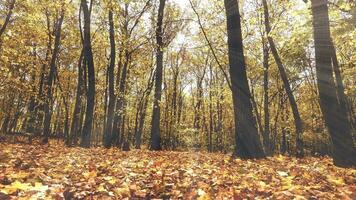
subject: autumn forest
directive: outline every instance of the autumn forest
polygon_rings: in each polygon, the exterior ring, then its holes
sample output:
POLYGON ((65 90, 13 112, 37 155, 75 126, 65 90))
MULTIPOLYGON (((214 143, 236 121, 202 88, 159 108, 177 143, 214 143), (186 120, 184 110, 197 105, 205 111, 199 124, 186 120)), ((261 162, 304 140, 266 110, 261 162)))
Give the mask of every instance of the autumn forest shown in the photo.
POLYGON ((0 199, 237 199, 356 199, 356 3, 351 0, 122 0, 1 0, 0 5, 0 199))

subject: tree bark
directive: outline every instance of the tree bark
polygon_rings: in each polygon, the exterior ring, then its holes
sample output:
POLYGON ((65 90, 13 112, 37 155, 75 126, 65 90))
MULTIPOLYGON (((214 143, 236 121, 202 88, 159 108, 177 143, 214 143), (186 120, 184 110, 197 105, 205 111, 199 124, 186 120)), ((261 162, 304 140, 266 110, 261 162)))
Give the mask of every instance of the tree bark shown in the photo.
POLYGON ((265 157, 256 126, 256 120, 253 115, 251 101, 251 95, 248 83, 243 50, 241 27, 240 17, 238 3, 236 0, 224 0, 227 22, 228 42, 229 54, 230 74, 234 109, 235 129, 235 137, 236 145, 234 153, 234 156, 238 156, 244 159, 261 158, 265 157))
POLYGON ((264 147, 266 155, 271 155, 271 151, 270 130, 270 126, 269 103, 269 71, 268 73, 269 65, 269 51, 266 43, 264 41, 263 43, 263 55, 264 81, 263 87, 264 89, 264 130, 263 135, 264 147))
POLYGON ((347 114, 338 101, 338 92, 333 75, 332 62, 332 52, 328 11, 327 2, 326 0, 312 0, 312 7, 313 25, 315 49, 316 68, 317 76, 317 84, 319 93, 321 108, 325 121, 330 133, 333 145, 333 156, 334 164, 341 167, 350 167, 356 165, 356 156, 355 147, 353 143, 353 139, 351 134, 350 125, 347 114))
POLYGON ((108 72, 109 92, 109 100, 107 114, 107 120, 106 129, 104 135, 105 137, 104 142, 104 146, 108 149, 111 145, 111 138, 113 126, 113 120, 115 107, 116 99, 114 85, 114 72, 116 55, 115 38, 114 26, 113 17, 113 13, 111 9, 109 12, 109 21, 110 49, 110 63, 108 67, 108 72))
POLYGON ((162 89, 163 64, 163 27, 163 23, 164 11, 166 0, 160 0, 157 23, 156 36, 157 47, 156 60, 157 64, 155 78, 155 82, 154 99, 151 129, 151 139, 150 146, 151 150, 160 150, 162 149, 161 145, 160 122, 160 105, 162 89))
POLYGON ((86 0, 81 0, 81 6, 83 10, 84 22, 84 33, 83 35, 84 41, 83 45, 84 49, 84 59, 86 60, 87 68, 88 89, 87 92, 87 102, 85 118, 84 124, 82 132, 81 142, 81 146, 86 148, 90 147, 90 143, 92 128, 94 110, 95 98, 95 74, 93 57, 92 50, 91 40, 90 25, 91 22, 90 17, 90 12, 86 0))

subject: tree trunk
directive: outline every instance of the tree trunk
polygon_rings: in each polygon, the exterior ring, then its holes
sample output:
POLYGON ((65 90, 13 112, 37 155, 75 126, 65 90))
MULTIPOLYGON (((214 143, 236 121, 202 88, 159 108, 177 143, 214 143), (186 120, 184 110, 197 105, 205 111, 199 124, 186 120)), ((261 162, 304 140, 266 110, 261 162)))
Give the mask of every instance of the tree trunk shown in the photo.
POLYGON ((256 126, 256 120, 253 115, 251 101, 251 95, 248 83, 243 50, 241 27, 238 3, 236 0, 224 0, 227 20, 228 43, 229 51, 230 76, 231 80, 234 110, 235 128, 235 135, 236 147, 234 152, 234 156, 238 156, 244 159, 261 158, 265 157, 256 126))
POLYGON ((338 62, 337 56, 334 44, 333 43, 331 37, 330 39, 331 55, 333 67, 334 75, 335 73, 336 86, 338 101, 341 107, 342 111, 342 113, 346 113, 349 118, 351 119, 351 114, 347 111, 348 103, 347 98, 345 94, 345 90, 341 75, 340 66, 338 62))
POLYGON ((9 4, 8 13, 6 15, 4 23, 0 28, 0 48, 1 50, 2 42, 2 36, 4 33, 8 24, 9 24, 11 16, 12 16, 13 10, 14 9, 16 0, 10 0, 9 4))
POLYGON ((82 96, 84 92, 84 88, 83 83, 84 85, 83 74, 83 65, 84 49, 82 49, 78 63, 78 79, 76 92, 76 96, 73 114, 70 131, 70 136, 67 142, 66 142, 69 146, 73 144, 74 140, 76 140, 80 132, 80 125, 79 121, 80 119, 80 115, 82 100, 82 96))
POLYGON ((264 132, 262 124, 261 113, 259 111, 257 103, 255 97, 254 86, 252 86, 251 89, 251 101, 253 108, 253 109, 255 112, 256 120, 259 133, 262 134, 264 132))
POLYGON ((50 126, 52 115, 52 110, 51 106, 53 102, 52 86, 54 81, 56 70, 56 62, 58 57, 60 45, 61 37, 61 33, 62 25, 64 17, 64 12, 63 7, 61 12, 61 14, 59 19, 57 20, 55 28, 55 37, 54 48, 52 56, 50 63, 50 69, 46 83, 46 98, 44 108, 45 115, 44 124, 43 134, 44 138, 43 141, 44 143, 48 143, 48 139, 50 132, 50 126))
POLYGON ((262 0, 263 4, 265 21, 265 26, 267 34, 267 38, 274 58, 276 63, 286 92, 291 106, 294 119, 295 123, 296 135, 296 142, 297 156, 300 157, 304 156, 303 143, 302 139, 303 127, 299 112, 298 107, 289 82, 288 77, 280 57, 278 53, 277 49, 273 40, 269 35, 271 28, 269 20, 269 14, 267 2, 266 0, 262 0))
POLYGON ((164 11, 166 0, 160 0, 159 8, 158 12, 157 27, 156 33, 157 49, 156 59, 157 65, 155 77, 154 103, 153 108, 151 132, 151 141, 150 148, 153 150, 162 150, 161 146, 160 123, 160 106, 162 87, 163 65, 163 23, 164 11))
POLYGON ((81 146, 86 148, 90 147, 90 143, 92 128, 94 110, 95 98, 95 74, 93 57, 92 50, 91 42, 90 25, 90 12, 86 0, 81 0, 81 6, 83 10, 84 18, 84 35, 83 33, 84 41, 83 45, 84 49, 84 57, 86 61, 87 67, 88 79, 87 102, 85 119, 82 134, 81 146))
POLYGON ((114 121, 112 132, 112 136, 111 141, 112 145, 120 146, 118 145, 122 142, 120 142, 120 138, 122 135, 121 127, 123 122, 125 105, 125 98, 126 84, 128 73, 128 67, 130 60, 130 56, 128 50, 125 50, 125 62, 124 62, 121 76, 120 80, 119 89, 117 97, 116 108, 116 115, 114 121))
POLYGON ((317 76, 317 84, 319 92, 321 108, 325 121, 330 133, 333 145, 333 154, 334 164, 341 167, 350 167, 356 165, 356 154, 351 133, 349 121, 347 117, 347 114, 342 108, 338 101, 338 93, 333 76, 332 62, 332 53, 329 20, 327 2, 326 0, 312 0, 312 7, 313 25, 315 49, 316 68, 317 76))
POLYGON ((263 87, 264 89, 264 130, 263 135, 264 147, 266 155, 271 155, 271 151, 270 130, 270 126, 269 103, 269 75, 268 71, 269 67, 269 51, 267 45, 268 44, 263 43, 263 55, 264 81, 263 87))
POLYGON ((114 72, 116 55, 115 38, 114 26, 113 17, 113 13, 111 9, 109 12, 109 21, 110 49, 110 63, 108 67, 108 72, 109 92, 109 101, 107 113, 107 119, 106 130, 104 134, 104 138, 105 138, 104 142, 104 146, 108 149, 111 145, 111 138, 113 126, 113 120, 115 108, 116 99, 114 85, 114 72))
POLYGON ((140 100, 137 113, 137 119, 135 119, 139 122, 136 122, 137 124, 135 128, 135 147, 136 149, 140 149, 141 148, 142 138, 143 129, 146 116, 149 97, 153 87, 153 83, 154 71, 152 68, 152 70, 149 78, 147 87, 143 94, 143 95, 140 100))

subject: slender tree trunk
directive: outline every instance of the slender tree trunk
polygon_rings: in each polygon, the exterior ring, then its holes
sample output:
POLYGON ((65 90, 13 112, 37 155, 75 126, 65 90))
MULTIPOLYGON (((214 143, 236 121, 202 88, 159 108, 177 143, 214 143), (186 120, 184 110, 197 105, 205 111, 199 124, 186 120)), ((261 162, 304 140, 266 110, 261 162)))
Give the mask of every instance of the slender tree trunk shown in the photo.
POLYGON ((327 2, 326 0, 312 0, 312 8, 313 24, 315 48, 316 69, 317 75, 317 83, 319 92, 321 108, 325 121, 330 133, 333 145, 333 157, 335 165, 343 167, 350 167, 356 165, 356 153, 350 128, 350 124, 348 119, 347 114, 338 101, 338 94, 333 75, 332 62, 332 52, 328 11, 327 2))
POLYGON ((230 76, 231 80, 234 110, 235 128, 235 135, 236 147, 234 152, 234 156, 238 156, 244 159, 259 158, 263 158, 265 157, 262 145, 260 141, 256 125, 256 120, 253 115, 251 101, 251 95, 248 83, 243 50, 241 27, 240 17, 238 3, 236 0, 224 0, 227 20, 228 43, 229 51, 230 76))
POLYGON ((264 132, 262 124, 261 113, 259 111, 255 96, 254 88, 252 85, 251 90, 251 100, 253 108, 253 109, 255 112, 256 119, 258 130, 260 134, 264 132))
POLYGON ((0 48, 1 50, 2 42, 2 36, 4 33, 8 24, 9 24, 11 16, 12 16, 13 10, 14 9, 16 0, 9 0, 8 14, 7 12, 4 23, 0 28, 0 48))
POLYGON ((334 73, 336 82, 336 87, 338 100, 342 110, 342 113, 347 113, 347 115, 351 120, 351 116, 347 109, 348 105, 347 97, 345 94, 345 88, 342 79, 339 62, 338 61, 336 52, 335 47, 333 43, 331 38, 330 37, 331 56, 332 60, 333 68, 334 73))
POLYGON ((46 83, 46 98, 44 108, 45 113, 44 126, 43 133, 44 137, 43 141, 44 143, 48 143, 48 139, 50 132, 50 126, 52 115, 52 110, 51 105, 53 104, 53 100, 52 87, 54 81, 56 70, 56 64, 59 52, 61 37, 61 33, 62 25, 64 17, 64 12, 62 9, 61 13, 62 12, 59 19, 57 20, 55 28, 55 37, 54 48, 52 56, 50 63, 50 69, 46 83))
MULTIPOLYGON (((110 143, 114 144, 118 137, 118 133, 119 129, 118 123, 120 116, 118 101, 119 101, 120 93, 118 94, 117 95, 115 109, 113 124, 112 133, 112 142, 110 143)), ((116 85, 115 83, 116 88, 120 89, 121 77, 122 72, 121 72, 123 67, 122 60, 122 51, 119 51, 118 67, 116 79, 116 85)))
POLYGON ((135 127, 135 147, 136 149, 140 149, 141 148, 142 138, 143 129, 146 116, 149 97, 153 87, 153 83, 154 79, 153 80, 154 74, 154 70, 152 70, 149 78, 147 87, 140 101, 139 106, 137 113, 138 113, 137 118, 137 127, 135 127))
POLYGON ((103 112, 104 110, 103 122, 102 137, 102 143, 104 146, 105 148, 106 130, 107 121, 108 105, 108 94, 109 90, 108 85, 108 69, 110 64, 109 63, 105 74, 105 84, 104 89, 105 87, 104 96, 104 105, 103 112))
POLYGON ((269 51, 267 46, 268 45, 263 42, 263 55, 264 81, 263 87, 264 89, 264 127, 263 138, 265 151, 266 155, 271 155, 271 151, 270 130, 270 126, 269 103, 269 71, 268 73, 269 65, 269 51))
POLYGON ((162 89, 163 62, 163 23, 164 11, 166 0, 160 0, 159 8, 158 12, 157 27, 156 34, 157 50, 156 59, 157 65, 155 77, 154 103, 153 108, 151 132, 151 139, 150 148, 153 150, 160 150, 162 149, 161 145, 160 122, 160 105, 162 89))
POLYGON ((86 148, 90 147, 90 144, 92 128, 94 110, 95 98, 95 74, 93 57, 92 50, 91 42, 90 25, 91 22, 90 17, 90 12, 88 8, 87 1, 85 0, 81 0, 81 6, 83 10, 84 20, 84 35, 83 33, 84 43, 83 45, 84 49, 84 57, 86 61, 87 67, 88 79, 87 102, 85 119, 82 134, 81 146, 86 148))
POLYGON ((8 129, 11 115, 10 116, 10 112, 8 112, 8 113, 4 119, 4 120, 1 127, 1 133, 8 133, 8 129))
POLYGON ((78 63, 78 79, 76 92, 76 96, 73 114, 70 131, 70 136, 68 141, 66 142, 68 146, 72 145, 77 136, 79 135, 80 131, 79 124, 81 107, 82 101, 82 97, 84 88, 83 83, 84 85, 83 74, 83 65, 82 66, 83 62, 84 52, 83 54, 84 49, 82 49, 78 63))
POLYGON ((114 26, 113 17, 113 13, 111 9, 109 12, 109 21, 110 49, 110 63, 108 67, 108 72, 109 92, 109 101, 107 113, 107 119, 106 130, 104 134, 104 138, 105 138, 104 142, 104 146, 108 148, 111 146, 111 138, 113 126, 113 122, 115 107, 116 99, 114 85, 114 72, 116 55, 115 38, 114 26))
POLYGON ((269 20, 269 14, 267 2, 266 0, 262 0, 263 4, 265 21, 265 26, 267 34, 267 38, 271 49, 272 54, 275 60, 286 92, 291 106, 294 119, 295 123, 296 135, 296 142, 297 156, 300 157, 304 156, 303 143, 302 139, 303 127, 302 120, 301 120, 297 104, 291 88, 290 85, 287 74, 284 67, 274 42, 272 38, 269 34, 271 30, 271 28, 269 20))
POLYGON ((209 70, 210 79, 209 82, 209 116, 209 120, 208 145, 208 150, 209 152, 213 152, 213 143, 212 138, 214 130, 213 119, 213 84, 213 73, 212 66, 210 63, 209 70))
POLYGON ((120 79, 119 89, 117 97, 116 108, 116 115, 114 121, 112 132, 112 137, 111 141, 112 145, 114 145, 119 146, 121 142, 120 143, 120 138, 123 134, 121 130, 122 125, 124 116, 125 104, 125 98, 126 84, 128 73, 128 67, 130 60, 130 56, 128 50, 125 50, 125 61, 123 65, 122 73, 120 79))

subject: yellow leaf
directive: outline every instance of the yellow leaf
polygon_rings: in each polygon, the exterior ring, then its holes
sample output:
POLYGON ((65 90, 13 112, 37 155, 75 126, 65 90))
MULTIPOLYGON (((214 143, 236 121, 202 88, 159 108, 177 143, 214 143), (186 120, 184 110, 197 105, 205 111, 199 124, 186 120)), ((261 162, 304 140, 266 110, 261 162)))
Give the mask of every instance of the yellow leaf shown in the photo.
POLYGON ((339 178, 333 177, 329 175, 328 177, 327 175, 327 181, 337 186, 341 186, 345 185, 345 183, 343 179, 341 178, 339 178))

